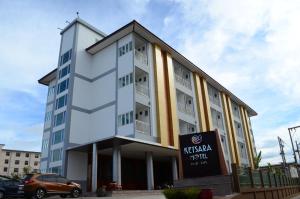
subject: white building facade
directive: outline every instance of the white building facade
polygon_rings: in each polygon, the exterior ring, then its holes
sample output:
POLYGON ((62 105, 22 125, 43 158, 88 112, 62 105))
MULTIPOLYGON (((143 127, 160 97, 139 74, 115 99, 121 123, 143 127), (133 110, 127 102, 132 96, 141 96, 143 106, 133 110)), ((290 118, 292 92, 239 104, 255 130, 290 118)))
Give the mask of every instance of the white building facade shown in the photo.
POLYGON ((134 21, 121 28, 110 35, 106 35, 81 19, 77 18, 61 32, 61 42, 57 68, 39 80, 40 83, 48 86, 48 90, 43 137, 41 165, 41 172, 55 172, 82 183, 87 190, 93 190, 102 185, 114 181, 125 189, 152 189, 164 183, 171 183, 182 174, 178 170, 178 135, 218 129, 223 146, 224 155, 229 172, 231 163, 253 166, 254 141, 250 124, 250 117, 257 114, 248 106, 168 45, 138 23, 134 21))

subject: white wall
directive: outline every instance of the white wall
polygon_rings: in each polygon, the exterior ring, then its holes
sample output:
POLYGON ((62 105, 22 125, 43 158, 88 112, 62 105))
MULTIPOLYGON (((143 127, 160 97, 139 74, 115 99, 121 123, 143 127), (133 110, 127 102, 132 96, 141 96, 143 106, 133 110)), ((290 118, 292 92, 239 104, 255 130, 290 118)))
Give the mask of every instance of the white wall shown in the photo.
MULTIPOLYGON (((133 89, 133 84, 130 84, 126 86, 121 88, 118 88, 118 106, 117 115, 123 114, 134 110, 133 89)), ((131 73, 133 73, 133 47, 132 51, 130 51, 121 56, 118 56, 118 78, 122 77, 131 73)), ((134 133, 133 124, 126 124, 128 125, 118 127, 118 135, 124 135, 122 136, 131 135, 134 133)), ((132 34, 130 34, 126 36, 119 40, 118 47, 120 47, 128 43, 133 40, 132 34)))
POLYGON ((117 51, 116 47, 116 43, 114 43, 109 46, 105 48, 96 54, 92 56, 91 71, 91 78, 94 78, 116 67, 116 51, 117 51))
POLYGON ((61 55, 63 54, 72 48, 73 48, 73 43, 75 26, 74 25, 71 27, 63 33, 62 38, 61 51, 61 55))
POLYGON ((71 180, 87 180, 87 171, 88 157, 87 153, 73 151, 69 151, 68 154, 67 178, 71 180))
POLYGON ((97 40, 101 40, 103 38, 102 36, 87 28, 80 24, 78 24, 78 29, 76 55, 76 63, 75 72, 84 76, 91 78, 92 73, 91 68, 92 62, 91 64, 92 55, 91 55, 85 51, 85 49, 95 43, 96 43, 97 40))
POLYGON ((115 135, 115 105, 110 106, 90 114, 81 112, 76 110, 72 110, 71 113, 72 121, 71 119, 70 138, 70 142, 73 143, 82 144, 109 137, 115 135))

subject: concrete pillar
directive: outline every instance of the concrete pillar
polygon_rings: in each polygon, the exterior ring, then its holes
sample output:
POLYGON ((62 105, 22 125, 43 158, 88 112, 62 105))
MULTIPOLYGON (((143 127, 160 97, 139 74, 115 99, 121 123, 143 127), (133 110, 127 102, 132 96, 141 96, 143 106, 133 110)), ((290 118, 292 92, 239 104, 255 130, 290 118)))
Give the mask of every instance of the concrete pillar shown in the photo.
POLYGON ((119 185, 121 185, 121 150, 119 146, 114 146, 113 149, 113 165, 112 163, 113 169, 113 181, 114 181, 119 185))
POLYGON ((97 144, 95 143, 93 143, 92 161, 92 192, 96 192, 97 188, 97 175, 98 163, 98 159, 97 144))
POLYGON ((153 190, 154 188, 154 180, 153 163, 153 157, 152 152, 146 152, 146 157, 147 173, 147 189, 149 190, 153 190))
POLYGON ((178 172, 177 165, 177 161, 176 157, 172 157, 172 171, 173 181, 179 180, 178 179, 178 172))

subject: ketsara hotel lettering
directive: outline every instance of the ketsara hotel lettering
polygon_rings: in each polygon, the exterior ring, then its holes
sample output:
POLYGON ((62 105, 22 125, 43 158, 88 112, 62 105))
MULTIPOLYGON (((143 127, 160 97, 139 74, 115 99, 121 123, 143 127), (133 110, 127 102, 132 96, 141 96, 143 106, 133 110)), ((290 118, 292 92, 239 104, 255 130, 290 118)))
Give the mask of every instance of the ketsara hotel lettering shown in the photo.
POLYGON ((220 175, 220 167, 217 141, 216 132, 212 131, 211 132, 199 133, 183 135, 180 135, 180 143, 182 162, 184 177, 188 178, 193 177, 199 177, 213 175, 220 175))

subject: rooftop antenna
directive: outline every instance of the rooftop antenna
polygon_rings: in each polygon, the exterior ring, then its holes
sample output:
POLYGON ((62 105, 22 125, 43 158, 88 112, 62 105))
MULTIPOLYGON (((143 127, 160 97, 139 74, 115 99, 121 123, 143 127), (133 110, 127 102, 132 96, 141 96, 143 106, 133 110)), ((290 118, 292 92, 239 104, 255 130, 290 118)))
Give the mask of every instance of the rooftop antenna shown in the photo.
POLYGON ((62 30, 60 31, 64 30, 58 27, 57 29, 62 30))
POLYGON ((77 18, 79 18, 79 11, 76 12, 77 18))
POLYGON ((67 20, 64 22, 69 24, 71 23, 67 20))

